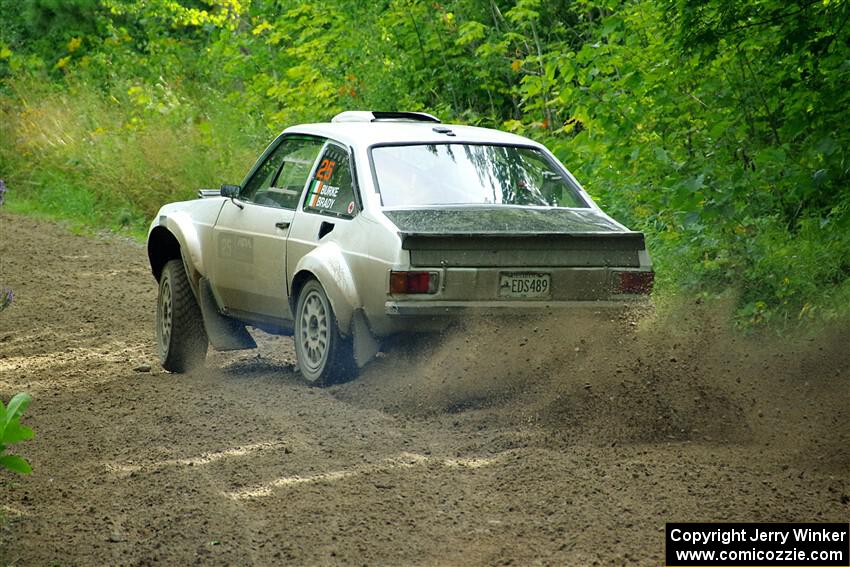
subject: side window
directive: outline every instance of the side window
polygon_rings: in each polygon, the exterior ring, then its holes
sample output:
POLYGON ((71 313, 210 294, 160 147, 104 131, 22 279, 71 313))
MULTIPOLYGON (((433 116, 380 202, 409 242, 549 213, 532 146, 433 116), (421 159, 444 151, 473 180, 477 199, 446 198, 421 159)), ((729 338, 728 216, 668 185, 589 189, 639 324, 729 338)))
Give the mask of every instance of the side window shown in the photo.
POLYGON ((324 140, 318 138, 302 137, 290 137, 285 139, 275 148, 242 189, 240 196, 244 200, 261 205, 292 209, 296 207, 303 188, 316 157, 324 144, 324 140))
POLYGON ((304 205, 304 210, 338 217, 351 218, 356 214, 355 190, 353 185, 351 161, 348 152, 341 147, 329 144, 320 159, 318 167, 309 185, 304 205))

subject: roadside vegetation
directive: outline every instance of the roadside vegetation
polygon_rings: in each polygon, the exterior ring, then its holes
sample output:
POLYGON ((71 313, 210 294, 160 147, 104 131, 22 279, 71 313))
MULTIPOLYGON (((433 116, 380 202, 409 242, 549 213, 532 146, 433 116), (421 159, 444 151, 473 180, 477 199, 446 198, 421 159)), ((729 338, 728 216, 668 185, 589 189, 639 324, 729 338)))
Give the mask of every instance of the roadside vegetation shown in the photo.
POLYGON ((667 0, 621 1, 388 0, 379 4, 340 0, 316 4, 279 0, 0 0, 0 175, 6 182, 10 210, 65 218, 89 227, 107 227, 139 235, 160 204, 193 196, 197 188, 237 182, 276 132, 292 122, 322 121, 345 109, 426 110, 443 119, 516 131, 549 145, 605 209, 630 226, 647 232, 657 270, 660 297, 730 294, 737 299, 737 321, 746 326, 786 326, 847 315, 850 303, 850 130, 850 3, 846 0, 667 0))
POLYGON ((24 393, 18 393, 10 399, 7 406, 0 400, 0 467, 23 474, 28 474, 32 471, 29 463, 22 457, 6 453, 7 446, 16 443, 33 438, 34 434, 30 428, 20 424, 20 419, 23 413, 31 402, 31 395, 24 393))

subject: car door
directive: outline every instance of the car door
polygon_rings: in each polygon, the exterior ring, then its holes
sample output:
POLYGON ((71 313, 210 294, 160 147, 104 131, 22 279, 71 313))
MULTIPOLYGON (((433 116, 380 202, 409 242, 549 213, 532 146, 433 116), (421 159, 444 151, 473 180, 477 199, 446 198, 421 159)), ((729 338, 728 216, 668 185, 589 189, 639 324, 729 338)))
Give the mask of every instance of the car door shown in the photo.
POLYGON ((286 241, 301 194, 325 141, 321 138, 299 135, 282 136, 255 168, 241 189, 238 198, 225 202, 213 231, 214 261, 210 271, 213 288, 225 308, 235 314, 256 315, 278 319, 292 319, 287 296, 286 273, 286 241))
POLYGON ((351 224, 360 210, 360 204, 353 161, 348 150, 344 146, 332 141, 328 141, 310 178, 300 211, 288 239, 287 270, 291 276, 294 272, 300 259, 324 242, 331 241, 339 243, 344 254, 348 255, 350 250, 359 248, 365 251, 368 243, 361 241, 365 236, 359 233, 351 224))

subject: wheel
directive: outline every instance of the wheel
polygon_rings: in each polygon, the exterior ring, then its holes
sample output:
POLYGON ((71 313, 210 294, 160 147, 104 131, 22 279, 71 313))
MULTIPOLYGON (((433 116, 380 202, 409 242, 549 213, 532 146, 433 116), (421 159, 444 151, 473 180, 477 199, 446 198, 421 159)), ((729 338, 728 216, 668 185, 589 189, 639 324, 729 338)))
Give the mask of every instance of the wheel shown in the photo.
POLYGON ((205 359, 208 346, 208 339, 205 331, 201 312, 188 280, 182 261, 178 259, 168 261, 163 268, 160 278, 156 317, 156 334, 161 365, 168 372, 182 373, 202 365, 205 359))
POLYGON ((335 315, 326 294, 317 280, 309 280, 302 288, 298 297, 295 321, 295 347, 300 371, 304 379, 312 385, 325 386, 352 377, 356 372, 352 340, 341 335, 335 315))

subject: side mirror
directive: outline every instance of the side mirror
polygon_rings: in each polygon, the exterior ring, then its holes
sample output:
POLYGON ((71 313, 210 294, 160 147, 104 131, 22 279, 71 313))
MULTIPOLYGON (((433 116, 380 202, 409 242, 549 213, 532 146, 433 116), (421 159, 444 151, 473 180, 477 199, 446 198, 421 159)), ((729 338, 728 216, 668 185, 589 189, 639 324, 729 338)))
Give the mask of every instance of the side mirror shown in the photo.
POLYGON ((224 197, 233 199, 238 197, 241 187, 238 185, 234 185, 222 184, 220 188, 220 194, 224 197))
POLYGON ((235 185, 222 184, 220 190, 221 195, 226 198, 229 198, 233 204, 241 209, 245 208, 243 204, 236 200, 241 190, 241 186, 235 185))

